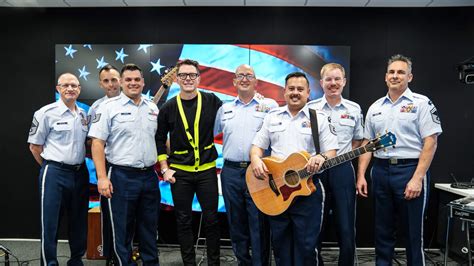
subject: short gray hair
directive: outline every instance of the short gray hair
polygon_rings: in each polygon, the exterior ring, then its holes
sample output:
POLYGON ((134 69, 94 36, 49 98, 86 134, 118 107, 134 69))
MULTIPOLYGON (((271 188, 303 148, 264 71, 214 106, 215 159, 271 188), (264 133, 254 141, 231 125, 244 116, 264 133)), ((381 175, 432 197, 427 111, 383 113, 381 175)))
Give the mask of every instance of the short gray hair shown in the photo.
POLYGON ((395 54, 390 57, 388 61, 387 67, 391 65, 393 62, 400 61, 407 63, 409 72, 412 73, 412 63, 411 58, 408 57, 400 54, 395 54))

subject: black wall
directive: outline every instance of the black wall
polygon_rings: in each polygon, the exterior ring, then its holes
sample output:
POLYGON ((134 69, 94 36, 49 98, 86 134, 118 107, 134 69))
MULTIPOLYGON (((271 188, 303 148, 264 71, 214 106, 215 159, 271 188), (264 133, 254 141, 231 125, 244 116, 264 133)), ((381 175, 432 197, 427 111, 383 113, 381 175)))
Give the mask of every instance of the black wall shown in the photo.
MULTIPOLYGON (((1 152, 2 172, 0 180, 0 238, 39 238, 38 167, 29 151, 26 141, 33 112, 53 100, 55 43, 85 43, 98 44, 121 43, 222 43, 289 44, 346 45, 351 47, 351 99, 359 103, 365 112, 371 103, 386 93, 384 78, 387 58, 396 52, 412 57, 414 63, 414 79, 410 86, 415 91, 429 96, 438 108, 444 131, 439 140, 438 150, 432 165, 432 183, 443 181, 450 182, 449 173, 453 173, 460 179, 469 179, 474 176, 472 163, 474 158, 470 139, 473 133, 474 118, 473 113, 474 85, 464 85, 459 82, 455 65, 474 54, 474 8, 218 8, 120 8, 52 9, 0 8, 0 71, 2 95, 2 109, 1 152)), ((371 199, 358 200, 357 224, 358 246, 373 246, 373 215, 371 199)), ((437 220, 437 193, 433 188, 425 231, 425 246, 429 246, 435 231, 437 220)))

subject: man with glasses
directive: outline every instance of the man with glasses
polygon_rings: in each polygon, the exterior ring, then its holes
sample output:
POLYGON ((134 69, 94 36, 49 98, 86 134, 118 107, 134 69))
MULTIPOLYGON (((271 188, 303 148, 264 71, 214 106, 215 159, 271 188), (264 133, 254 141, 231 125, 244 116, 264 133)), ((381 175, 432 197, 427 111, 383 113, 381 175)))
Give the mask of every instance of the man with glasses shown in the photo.
POLYGON ((262 125, 263 119, 270 110, 279 106, 274 100, 265 98, 255 91, 257 81, 253 68, 248 65, 240 65, 236 70, 233 82, 238 94, 235 100, 224 104, 219 110, 216 118, 214 130, 215 134, 223 132, 223 151, 224 163, 221 173, 222 190, 225 204, 233 250, 237 258, 239 265, 269 265, 269 232, 265 225, 265 216, 257 209, 248 192, 245 180, 246 170, 250 162, 249 154, 253 137, 262 125), (252 249, 252 257, 250 253, 250 245, 252 249))
POLYGON ((144 82, 142 70, 136 65, 128 64, 121 69, 121 86, 124 92, 117 97, 104 101, 99 107, 90 127, 89 135, 92 139, 92 153, 98 179, 97 185, 101 196, 107 198, 113 238, 113 249, 117 265, 135 265, 132 261, 132 245, 135 229, 139 239, 139 247, 141 259, 144 265, 159 265, 157 250, 157 235, 160 195, 158 180, 154 167, 157 156, 154 136, 157 129, 157 123, 158 109, 155 103, 142 96, 144 82))
POLYGON ((180 93, 166 102, 161 108, 158 119, 158 130, 156 134, 156 140, 161 170, 165 181, 171 183, 171 188, 177 221, 178 239, 181 249, 181 253, 184 265, 195 265, 194 237, 192 227, 192 203, 195 192, 202 209, 206 238, 208 265, 219 265, 219 241, 220 241, 217 211, 218 207, 218 183, 216 169, 217 152, 214 146, 213 128, 217 111, 222 104, 221 100, 213 94, 199 91, 200 74, 198 62, 187 59, 177 63, 177 82, 180 87, 180 93), (166 148, 166 143, 168 132, 170 141, 170 153, 167 157, 166 148))
MULTIPOLYGON (((94 119, 97 110, 101 104, 105 101, 109 99, 120 95, 120 74, 114 66, 107 64, 99 70, 99 86, 105 91, 105 96, 95 101, 91 106, 88 113, 89 126, 94 119)), ((107 260, 106 264, 108 265, 112 263, 112 255, 111 251, 112 243, 112 236, 108 205, 108 201, 107 198, 101 195, 100 198, 101 220, 101 230, 102 250, 102 254, 107 260)), ((92 144, 90 139, 88 142, 88 147, 92 144)))
POLYGON ((66 210, 68 214, 68 234, 71 253, 68 265, 83 265, 82 258, 86 250, 87 242, 87 216, 89 196, 88 189, 89 180, 87 169, 84 162, 85 158, 85 144, 88 128, 86 112, 75 103, 81 91, 80 84, 76 76, 70 73, 65 73, 59 76, 56 88, 60 96, 59 101, 47 105, 35 112, 32 124, 29 133, 28 141, 30 150, 37 162, 41 167, 39 179, 40 188, 41 232, 41 265, 58 265, 57 254, 57 238, 60 216, 66 210))

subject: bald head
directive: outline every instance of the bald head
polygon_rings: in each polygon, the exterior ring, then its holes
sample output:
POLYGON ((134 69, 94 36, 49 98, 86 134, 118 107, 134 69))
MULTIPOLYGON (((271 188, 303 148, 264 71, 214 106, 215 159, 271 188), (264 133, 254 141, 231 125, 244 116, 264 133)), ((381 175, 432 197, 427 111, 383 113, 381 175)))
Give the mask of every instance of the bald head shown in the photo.
POLYGON ((233 84, 236 88, 240 97, 242 93, 249 94, 253 97, 254 91, 255 93, 255 88, 257 84, 257 80, 255 76, 255 72, 251 66, 246 64, 243 64, 236 68, 235 76, 233 82, 233 84))

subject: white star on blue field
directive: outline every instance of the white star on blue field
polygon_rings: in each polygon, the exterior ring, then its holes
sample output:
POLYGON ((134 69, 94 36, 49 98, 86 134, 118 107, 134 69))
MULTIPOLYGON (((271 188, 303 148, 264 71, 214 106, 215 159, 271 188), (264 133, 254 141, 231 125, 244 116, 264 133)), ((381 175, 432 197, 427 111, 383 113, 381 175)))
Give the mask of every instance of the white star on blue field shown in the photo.
POLYGON ((142 50, 146 53, 147 53, 147 49, 152 46, 154 45, 148 44, 140 44, 138 49, 136 50, 138 51, 142 50))
POLYGON ((66 52, 65 56, 71 56, 69 57, 74 58, 73 54, 78 51, 74 49, 73 50, 72 45, 69 45, 69 47, 65 47, 63 48, 67 51, 66 52))
POLYGON ((108 63, 104 61, 104 56, 102 56, 100 60, 98 59, 96 59, 96 61, 98 65, 97 64, 97 69, 99 69, 107 65, 108 63))
POLYGON ((87 72, 85 64, 82 69, 78 69, 78 70, 80 73, 79 79, 80 78, 82 77, 85 80, 87 81, 87 77, 90 73, 91 72, 87 72))
POLYGON ((150 62, 152 65, 153 66, 151 70, 149 71, 151 72, 156 71, 160 76, 161 74, 161 68, 166 67, 160 64, 160 59, 158 59, 156 63, 150 62))
POLYGON ((124 49, 122 47, 120 51, 115 51, 115 52, 117 56, 115 59, 116 61, 120 60, 123 64, 124 63, 123 59, 129 55, 124 53, 124 49))
POLYGON ((87 47, 88 49, 92 51, 92 49, 91 44, 84 44, 83 47, 87 47))

